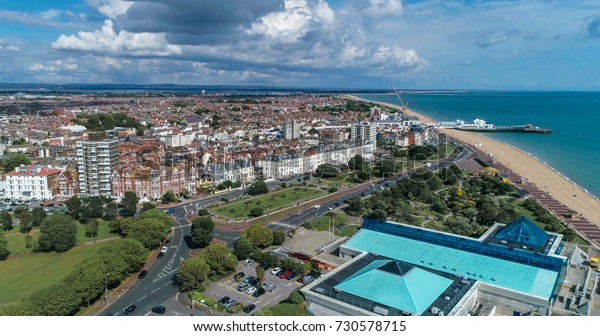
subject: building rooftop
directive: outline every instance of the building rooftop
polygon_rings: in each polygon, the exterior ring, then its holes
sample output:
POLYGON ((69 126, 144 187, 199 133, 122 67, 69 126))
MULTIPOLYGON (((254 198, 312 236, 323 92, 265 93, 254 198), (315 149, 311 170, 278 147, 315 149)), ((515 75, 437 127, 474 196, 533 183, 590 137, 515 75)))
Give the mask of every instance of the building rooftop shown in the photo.
POLYGON ((520 216, 519 218, 504 227, 494 234, 492 237, 514 243, 519 243, 539 247, 541 247, 545 245, 549 238, 549 234, 540 228, 534 223, 524 216, 520 216))

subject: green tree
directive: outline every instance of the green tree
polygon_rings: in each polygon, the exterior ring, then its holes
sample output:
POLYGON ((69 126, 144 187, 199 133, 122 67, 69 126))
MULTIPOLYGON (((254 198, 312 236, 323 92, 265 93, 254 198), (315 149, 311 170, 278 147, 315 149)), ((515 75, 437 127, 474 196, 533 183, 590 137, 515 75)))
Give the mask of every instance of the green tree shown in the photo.
POLYGON ((328 164, 322 164, 317 167, 317 168, 315 172, 316 177, 326 178, 335 177, 336 177, 338 173, 336 168, 332 165, 328 164))
POLYGON ((237 258, 238 260, 242 260, 246 259, 252 255, 256 250, 255 246, 253 245, 251 241, 245 238, 241 238, 235 242, 233 246, 233 253, 237 258))
POLYGON ((356 197, 349 200, 348 201, 348 206, 343 209, 344 211, 350 215, 355 216, 361 216, 365 210, 365 206, 363 201, 360 198, 356 197))
POLYGON ((12 217, 9 212, 5 210, 0 213, 0 219, 2 223, 3 230, 5 231, 9 231, 13 229, 13 222, 12 217))
POLYGON ((169 232, 169 231, 160 220, 151 218, 145 218, 136 220, 126 223, 122 230, 126 237, 136 240, 148 249, 153 249, 161 245, 169 232))
POLYGON ((24 205, 19 205, 21 206, 17 206, 13 211, 14 214, 17 218, 21 213, 25 212, 28 212, 29 210, 28 206, 24 205))
POLYGON ((173 219, 167 214, 165 212, 158 209, 151 209, 141 213, 139 217, 141 219, 154 219, 160 221, 166 231, 169 232, 171 229, 173 225, 173 219))
POLYGON ((210 214, 208 210, 204 208, 203 209, 199 209, 197 213, 199 217, 200 216, 210 216, 210 214))
POLYGON ((90 237, 97 237, 99 224, 98 220, 94 219, 89 219, 85 225, 85 229, 86 231, 85 236, 90 237))
POLYGON ((57 213, 50 215, 45 219, 40 227, 40 235, 38 241, 39 250, 43 252, 48 252, 52 251, 59 252, 66 252, 76 244, 77 225, 71 217, 60 213, 57 213))
POLYGON ((201 252, 200 256, 204 258, 209 266, 211 275, 225 275, 236 269, 235 268, 237 259, 231 252, 231 250, 224 245, 217 243, 212 243, 201 252))
POLYGON ((361 155, 355 155, 355 156, 351 158, 348 162, 348 166, 350 170, 361 171, 367 171, 368 169, 368 165, 367 163, 361 155))
POLYGON ((7 258, 10 254, 10 252, 8 248, 8 243, 4 235, 4 231, 0 231, 0 260, 6 260, 7 258))
POLYGON ((162 203, 168 203, 177 202, 178 200, 177 196, 173 192, 169 190, 162 195, 161 199, 162 203))
POLYGON ((262 282, 265 276, 265 272, 261 265, 257 265, 255 268, 256 278, 258 279, 259 287, 261 283, 262 285, 262 282))
POLYGON ((304 297, 302 293, 297 289, 294 289, 290 294, 288 298, 289 302, 295 304, 300 304, 304 302, 304 297))
POLYGON ((114 202, 109 202, 106 206, 105 208, 104 215, 103 219, 107 221, 112 221, 116 220, 118 213, 118 205, 114 202))
POLYGON ((177 271, 176 279, 180 287, 180 291, 190 291, 190 290, 202 288, 202 284, 207 278, 210 271, 210 267, 204 258, 198 256, 186 260, 181 263, 178 268, 177 271))
POLYGON ((499 213, 499 209, 493 198, 489 196, 485 196, 476 203, 476 208, 477 206, 478 212, 476 218, 477 224, 488 227, 495 224, 496 218, 498 218, 499 213))
POLYGON ((243 238, 245 238, 251 241, 253 245, 260 248, 264 248, 270 246, 273 242, 273 232, 268 228, 260 224, 254 224, 242 231, 241 236, 243 238))
POLYGON ((260 180, 256 181, 249 187, 248 192, 249 195, 257 195, 266 194, 270 191, 269 190, 265 182, 260 180))
POLYGON ((33 292, 29 297, 25 299, 25 304, 27 308, 33 315, 40 316, 72 316, 78 311, 82 303, 81 298, 71 286, 64 282, 33 292))
POLYGON ((3 161, 3 165, 4 173, 8 173, 16 168, 22 164, 25 165, 29 165, 31 162, 29 158, 23 154, 19 153, 10 156, 3 161))
POLYGON ((213 238, 214 223, 210 217, 196 217, 192 222, 192 228, 191 232, 192 238, 192 243, 197 247, 203 248, 209 245, 213 238))
POLYGON ((143 212, 149 210, 157 208, 155 207, 157 206, 152 203, 148 202, 144 202, 142 205, 142 207, 141 211, 143 212))
MULTIPOLYGON (((143 267, 147 256, 147 250, 143 245, 136 240, 125 238, 104 243, 97 254, 105 260, 108 265, 111 260, 115 260, 124 262, 125 267, 123 271, 127 274, 130 274, 139 270, 143 267)), ((115 271, 115 269, 110 270, 110 268, 105 270, 108 272, 115 271)))
POLYGON ((80 198, 76 195, 75 195, 67 199, 64 203, 68 209, 68 213, 73 219, 78 220, 80 217, 82 203, 80 198))
POLYGON ((139 200, 139 198, 136 193, 127 191, 129 192, 124 192, 124 196, 121 201, 121 205, 123 208, 127 216, 132 216, 135 214, 139 200))
POLYGON ((19 231, 22 233, 29 233, 32 229, 32 214, 31 212, 27 210, 18 215, 19 223, 20 227, 19 231))
POLYGON ((80 218, 80 222, 85 223, 92 218, 100 218, 103 216, 104 202, 99 198, 86 198, 84 202, 82 202, 80 218))
POLYGON ((47 213, 42 209, 44 208, 37 207, 32 210, 32 226, 35 227, 39 227, 43 221, 47 216, 47 213))
POLYGON ((65 281, 78 295, 81 301, 85 302, 87 306, 101 295, 103 292, 105 284, 105 273, 103 265, 94 261, 98 259, 90 258, 85 260, 75 267, 75 268, 70 274, 66 276, 65 281))
POLYGON ((368 218, 373 219, 377 221, 386 221, 387 219, 387 212, 383 210, 379 209, 376 209, 366 216, 368 218))
POLYGON ((378 168, 379 172, 379 176, 384 177, 392 175, 395 171, 396 167, 395 166, 395 162, 392 160, 383 160, 382 159, 381 164, 378 168))
POLYGON ((471 236, 476 232, 478 228, 477 224, 471 222, 467 219, 461 216, 450 216, 444 223, 446 227, 448 227, 451 232, 460 235, 467 236, 471 236))
POLYGON ((285 241, 286 240, 286 236, 285 232, 278 230, 274 230, 273 233, 273 245, 282 245, 285 241))
POLYGON ((250 210, 249 215, 251 217, 259 217, 263 215, 264 214, 264 210, 261 208, 257 207, 250 210))
POLYGON ((30 249, 33 247, 33 236, 29 234, 25 234, 24 236, 25 244, 25 248, 30 249))

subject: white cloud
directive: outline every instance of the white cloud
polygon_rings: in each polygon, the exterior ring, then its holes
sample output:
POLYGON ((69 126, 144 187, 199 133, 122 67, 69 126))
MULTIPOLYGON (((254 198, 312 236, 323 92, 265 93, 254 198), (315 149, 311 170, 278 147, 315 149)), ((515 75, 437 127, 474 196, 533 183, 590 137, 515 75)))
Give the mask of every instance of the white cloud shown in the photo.
POLYGON ((111 0, 85 0, 89 5, 94 8, 100 13, 108 18, 113 19, 120 15, 124 14, 134 3, 133 1, 111 0))
POLYGON ((0 51, 3 52, 18 52, 22 51, 14 42, 0 38, 0 51))
POLYGON ((369 5, 370 5, 367 9, 367 13, 371 15, 377 16, 390 15, 401 15, 404 10, 403 5, 401 0, 369 0, 369 5))
POLYGON ((62 34, 56 41, 51 44, 53 48, 59 50, 68 50, 104 52, 104 53, 139 56, 162 56, 177 55, 181 54, 181 47, 172 45, 167 42, 163 33, 132 33, 125 31, 121 31, 117 33, 114 29, 112 20, 105 20, 102 28, 93 32, 79 32, 77 36, 73 35, 67 36, 62 34))

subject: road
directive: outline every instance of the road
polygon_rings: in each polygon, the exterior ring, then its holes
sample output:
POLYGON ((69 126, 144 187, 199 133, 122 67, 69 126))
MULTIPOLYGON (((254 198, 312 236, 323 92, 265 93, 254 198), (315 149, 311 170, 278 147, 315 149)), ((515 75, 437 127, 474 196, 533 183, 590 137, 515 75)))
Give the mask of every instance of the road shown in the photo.
MULTIPOLYGON (((137 281, 132 287, 112 302, 98 315, 123 315, 123 309, 132 304, 136 305, 136 310, 129 315, 137 316, 152 315, 149 310, 158 305, 165 305, 173 300, 179 289, 174 282, 174 277, 180 263, 189 257, 191 238, 191 225, 186 217, 186 213, 195 213, 199 208, 220 202, 224 198, 231 200, 243 195, 246 190, 241 189, 171 207, 174 224, 170 246, 164 257, 153 264, 149 269, 146 277, 137 281)), ((392 185, 392 183, 411 174, 415 170, 410 170, 385 179, 378 178, 373 184, 366 184, 350 193, 339 192, 339 197, 323 203, 318 207, 312 207, 303 211, 292 214, 273 223, 266 225, 271 229, 288 231, 288 229, 300 226, 306 221, 313 219, 336 208, 344 206, 344 201, 357 197, 364 198, 376 191, 380 191, 392 185)), ((447 167, 471 154, 466 148, 446 159, 434 163, 426 169, 435 170, 447 167)), ((224 241, 230 248, 239 237, 239 232, 215 229, 213 236, 217 239, 224 241)), ((270 189, 276 188, 281 182, 276 181, 267 183, 270 189)))

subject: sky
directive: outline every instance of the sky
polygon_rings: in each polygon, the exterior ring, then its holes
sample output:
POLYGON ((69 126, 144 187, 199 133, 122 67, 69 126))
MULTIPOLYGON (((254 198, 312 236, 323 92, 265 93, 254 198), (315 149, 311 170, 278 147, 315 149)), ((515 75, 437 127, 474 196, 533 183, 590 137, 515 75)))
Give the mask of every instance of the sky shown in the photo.
POLYGON ((228 85, 262 85, 288 87, 389 89, 392 85, 401 89, 567 90, 600 90, 600 1, 596 0, 325 0, 151 0, 132 1, 111 0, 2 0, 0 4, 0 83, 90 83, 228 85))

